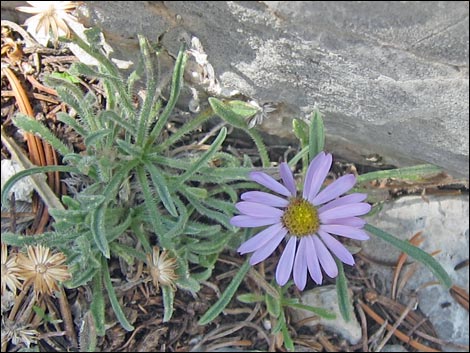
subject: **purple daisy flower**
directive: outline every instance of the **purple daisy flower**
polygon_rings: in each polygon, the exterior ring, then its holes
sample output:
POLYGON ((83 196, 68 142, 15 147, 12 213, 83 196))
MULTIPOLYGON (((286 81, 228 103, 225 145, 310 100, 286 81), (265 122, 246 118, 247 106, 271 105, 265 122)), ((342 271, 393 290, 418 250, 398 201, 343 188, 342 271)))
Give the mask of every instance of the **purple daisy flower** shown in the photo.
POLYGON ((285 237, 287 244, 281 256, 276 271, 276 280, 279 285, 285 285, 293 272, 294 283, 301 291, 305 288, 307 280, 307 271, 317 284, 321 284, 323 279, 321 267, 330 278, 335 278, 339 272, 332 254, 344 263, 351 265, 355 263, 352 255, 332 234, 358 240, 366 240, 370 237, 362 229, 366 222, 357 216, 366 215, 372 207, 364 201, 368 195, 360 193, 355 193, 339 197, 354 186, 356 179, 352 174, 342 176, 320 191, 322 185, 330 169, 332 162, 332 155, 321 152, 311 162, 306 174, 302 195, 298 197, 293 174, 286 163, 281 163, 280 168, 282 184, 263 172, 250 172, 250 179, 282 196, 283 197, 260 191, 248 191, 241 195, 242 202, 237 203, 236 207, 242 214, 233 217, 230 222, 234 226, 247 228, 252 227, 269 226, 242 244, 238 249, 240 254, 253 253, 249 264, 255 265, 264 260, 272 254, 285 237))

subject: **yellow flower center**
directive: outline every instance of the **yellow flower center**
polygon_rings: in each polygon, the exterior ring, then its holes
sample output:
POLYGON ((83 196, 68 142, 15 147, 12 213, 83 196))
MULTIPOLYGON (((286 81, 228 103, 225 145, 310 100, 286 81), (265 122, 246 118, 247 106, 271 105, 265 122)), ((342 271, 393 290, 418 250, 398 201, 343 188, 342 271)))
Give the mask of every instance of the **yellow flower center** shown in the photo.
POLYGON ((309 202, 302 198, 293 198, 290 202, 282 218, 282 223, 288 230, 290 234, 301 237, 315 233, 318 229, 320 225, 317 209, 309 202))
POLYGON ((46 265, 42 264, 37 264, 35 267, 37 273, 42 274, 46 273, 48 268, 47 267, 46 265))

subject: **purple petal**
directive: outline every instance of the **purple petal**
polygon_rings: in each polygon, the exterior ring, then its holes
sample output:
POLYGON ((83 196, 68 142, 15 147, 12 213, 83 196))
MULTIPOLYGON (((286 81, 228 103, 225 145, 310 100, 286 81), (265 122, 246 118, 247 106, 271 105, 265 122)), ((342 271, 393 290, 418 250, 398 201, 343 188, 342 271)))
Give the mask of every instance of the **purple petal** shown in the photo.
POLYGON ((338 270, 334 259, 328 250, 322 242, 317 236, 313 236, 313 241, 315 245, 317 252, 318 258, 321 265, 327 275, 332 278, 336 277, 338 273, 338 270))
POLYGON ((273 191, 288 197, 293 196, 287 188, 265 173, 261 172, 251 172, 249 175, 250 179, 267 188, 273 191))
POLYGON ((296 256, 295 258, 293 272, 294 282, 299 290, 303 290, 305 288, 307 280, 307 264, 305 256, 305 241, 301 241, 306 237, 302 237, 299 243, 296 256))
POLYGON ((282 229, 284 230, 279 231, 271 240, 262 247, 255 251, 250 259, 250 263, 251 265, 255 265, 263 261, 273 253, 287 233, 287 229, 282 229))
POLYGON ((327 220, 323 223, 325 224, 344 225, 358 228, 362 228, 367 222, 364 220, 358 217, 346 217, 348 218, 330 219, 327 220))
POLYGON ((287 230, 283 227, 282 223, 277 223, 265 229, 257 234, 246 241, 239 247, 237 251, 241 254, 243 254, 255 251, 262 247, 274 238, 276 237, 277 233, 283 230, 287 234, 287 230))
POLYGON ((361 229, 356 228, 354 227, 342 225, 327 225, 323 224, 320 226, 320 230, 326 232, 331 233, 345 237, 358 240, 368 240, 369 236, 361 229))
POLYGON ((249 228, 270 225, 281 222, 279 217, 267 217, 265 218, 255 217, 244 215, 238 215, 231 218, 230 223, 231 224, 238 227, 245 228, 249 228))
POLYGON ((317 284, 321 285, 323 277, 318 259, 317 253, 315 247, 313 240, 314 236, 305 236, 307 237, 302 237, 299 246, 305 247, 305 254, 308 270, 312 278, 317 284), (305 241, 303 246, 302 241, 305 241))
POLYGON ((371 207, 368 203, 357 203, 355 204, 349 204, 336 207, 318 214, 319 218, 321 222, 326 222, 327 220, 334 219, 345 218, 355 216, 364 215, 370 211, 371 207))
POLYGON ((291 274, 296 250, 296 246, 297 238, 292 236, 289 240, 282 254, 277 267, 276 272, 276 279, 277 283, 281 286, 285 285, 289 279, 291 274))
POLYGON ((313 176, 312 184, 308 197, 309 201, 310 200, 314 199, 317 195, 327 176, 331 168, 332 162, 333 159, 331 154, 326 154, 326 155, 322 163, 319 168, 315 173, 313 176))
POLYGON ((304 188, 302 192, 302 198, 307 199, 308 194, 312 185, 313 175, 320 165, 326 153, 322 151, 316 155, 314 159, 313 158, 311 162, 307 169, 307 173, 305 175, 304 184, 304 188))
POLYGON ((334 199, 352 188, 356 182, 356 178, 353 174, 349 174, 340 177, 322 190, 317 196, 312 199, 308 199, 315 205, 319 205, 327 202, 334 199))
POLYGON ((320 230, 319 229, 318 233, 323 241, 333 254, 341 260, 342 262, 352 266, 355 262, 351 253, 336 239, 329 234, 320 230))
POLYGON ((265 192, 259 191, 249 191, 242 194, 241 197, 242 200, 247 201, 256 202, 270 206, 277 207, 288 207, 289 201, 278 196, 270 194, 265 192))
POLYGON ((331 167, 332 161, 332 154, 326 154, 318 166, 313 166, 313 162, 309 167, 315 168, 309 177, 308 172, 305 182, 305 187, 309 186, 308 187, 308 193, 304 193, 304 197, 310 201, 315 198, 323 183, 331 167))
POLYGON ((280 174, 284 184, 290 192, 292 196, 295 196, 297 192, 296 190, 296 186, 292 171, 290 169, 287 163, 283 162, 280 165, 280 174))
POLYGON ((314 174, 316 170, 318 170, 322 163, 325 157, 325 154, 322 150, 310 163, 309 167, 308 167, 306 175, 305 174, 303 193, 303 198, 306 199, 310 191, 312 184, 313 173, 314 174))
POLYGON ((320 213, 333 208, 347 204, 358 203, 363 201, 367 198, 367 194, 361 193, 355 193, 341 197, 326 204, 319 208, 318 211, 320 213))
POLYGON ((235 207, 242 213, 254 217, 268 218, 275 217, 283 217, 284 211, 278 209, 273 207, 254 202, 249 202, 243 201, 236 204, 235 207))

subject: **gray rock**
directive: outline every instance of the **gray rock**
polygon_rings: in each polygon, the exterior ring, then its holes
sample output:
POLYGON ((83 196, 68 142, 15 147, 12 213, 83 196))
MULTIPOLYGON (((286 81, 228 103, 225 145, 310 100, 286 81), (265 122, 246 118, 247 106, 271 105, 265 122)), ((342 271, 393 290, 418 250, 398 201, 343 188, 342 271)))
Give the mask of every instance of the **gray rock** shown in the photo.
MULTIPOLYGON (((384 205, 383 209, 368 220, 369 223, 403 240, 409 240, 416 232, 423 231, 424 241, 419 247, 430 254, 438 249, 442 251, 434 256, 451 277, 454 284, 460 286, 469 292, 469 270, 468 266, 455 271, 455 266, 469 258, 469 195, 463 195, 458 197, 436 197, 428 196, 429 202, 420 197, 405 197, 384 205)), ((419 308, 428 317, 435 328, 440 338, 446 341, 469 345, 469 329, 468 312, 457 303, 443 286, 434 284, 418 289, 418 296, 419 308)), ((363 253, 368 257, 385 262, 396 263, 400 252, 375 236, 371 236, 370 240, 362 243, 363 247, 363 253)), ((432 273, 423 265, 419 265, 416 272, 408 281, 402 292, 400 299, 405 306, 408 302, 409 295, 425 283, 429 283, 436 280, 432 273)), ((385 287, 390 288, 392 281, 393 269, 389 267, 371 266, 372 273, 382 280, 385 287)), ((402 275, 409 267, 405 266, 402 275)))
MULTIPOLYGON (((261 127, 267 133, 293 140, 290 121, 295 117, 307 117, 315 107, 323 113, 328 137, 327 149, 353 161, 366 164, 365 156, 372 153, 381 155, 385 163, 402 166, 425 162, 433 163, 448 169, 455 175, 469 177, 469 148, 468 79, 469 26, 468 21, 469 7, 467 2, 327 2, 275 1, 243 2, 223 1, 149 2, 145 1, 121 2, 86 1, 84 23, 102 28, 109 43, 115 48, 119 59, 135 58, 137 54, 136 34, 141 33, 154 40, 167 30, 162 43, 176 53, 180 38, 198 36, 223 86, 237 90, 260 103, 275 102, 280 109, 271 113, 261 127)), ((2 10, 17 6, 19 2, 2 1, 2 10)))
MULTIPOLYGON (((312 321, 307 321, 305 325, 313 327, 321 325, 334 332, 338 333, 352 344, 357 344, 362 337, 361 327, 355 315, 351 315, 351 319, 347 323, 343 318, 339 309, 337 293, 335 285, 325 285, 327 286, 315 287, 314 289, 303 292, 301 298, 302 304, 324 309, 336 314, 336 319, 330 320, 322 318, 312 321)), ((295 322, 314 316, 312 312, 305 310, 294 308, 290 308, 292 312, 292 317, 295 322)))
POLYGON ((382 352, 409 352, 403 346, 396 344, 392 344, 394 345, 385 345, 381 351, 382 352))

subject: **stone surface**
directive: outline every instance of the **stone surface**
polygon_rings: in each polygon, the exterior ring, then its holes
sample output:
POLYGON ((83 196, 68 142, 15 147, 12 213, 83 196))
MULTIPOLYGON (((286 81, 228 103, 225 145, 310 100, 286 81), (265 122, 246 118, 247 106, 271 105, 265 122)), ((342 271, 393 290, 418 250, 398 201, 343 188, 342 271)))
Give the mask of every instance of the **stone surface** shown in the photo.
MULTIPOLYGON (((326 125, 328 149, 356 162, 367 164, 364 156, 375 152, 383 157, 385 163, 402 166, 425 162, 433 163, 448 169, 454 175, 468 177, 469 145, 468 62, 469 40, 469 2, 325 2, 276 1, 242 2, 224 1, 150 2, 144 1, 124 2, 85 1, 83 23, 101 27, 108 41, 118 52, 121 60, 137 56, 137 34, 141 33, 154 40, 167 30, 162 43, 176 53, 180 37, 189 40, 194 35, 200 39, 222 84, 262 103, 273 102, 278 107, 261 126, 265 132, 293 140, 290 121, 294 117, 307 117, 316 107, 323 113, 326 125)), ((22 3, 2 1, 2 10, 22 3)))
MULTIPOLYGON (((419 247, 429 253, 440 250, 438 254, 434 256, 451 277, 454 284, 469 292, 469 270, 468 265, 455 271, 455 266, 469 258, 469 195, 464 195, 457 197, 436 197, 428 196, 428 203, 422 197, 404 197, 391 203, 385 204, 381 211, 368 219, 369 223, 403 240, 408 240, 416 233, 422 231, 424 241, 419 247)), ((468 312, 457 303, 451 296, 448 290, 439 285, 434 284, 418 289, 418 295, 419 309, 430 319, 441 339, 451 342, 469 345, 469 321, 468 312)), ((364 255, 380 262, 391 263, 396 263, 400 252, 375 236, 371 236, 370 240, 362 243, 364 255)), ((404 305, 408 304, 410 294, 424 284, 437 280, 432 273, 422 265, 418 265, 416 272, 407 282, 399 298, 404 305)), ((393 267, 371 266, 371 271, 382 281, 386 288, 390 288, 392 281, 393 267)), ((402 271, 402 274, 408 270, 410 265, 406 265, 402 271)))
MULTIPOLYGON (((325 309, 335 314, 336 314, 336 319, 332 320, 321 318, 321 317, 317 320, 311 320, 306 322, 305 325, 315 327, 313 326, 321 325, 333 332, 337 333, 354 345, 358 343, 361 339, 362 335, 361 327, 355 315, 351 315, 350 321, 346 322, 343 318, 339 309, 337 293, 335 285, 327 285, 319 287, 320 286, 302 293, 301 300, 302 304, 325 309)), ((290 308, 294 322, 297 322, 315 315, 312 312, 305 310, 294 308, 290 308)))
MULTIPOLYGON (((20 180, 12 187, 7 197, 10 198, 12 194, 15 194, 15 200, 17 201, 32 202, 32 195, 34 188, 30 177, 28 177, 20 180)), ((4 185, 11 177, 24 169, 17 162, 7 159, 1 159, 1 184, 2 190, 4 185)))
POLYGON ((393 345, 385 345, 381 351, 382 352, 409 352, 404 347, 400 345, 395 344, 393 345))

